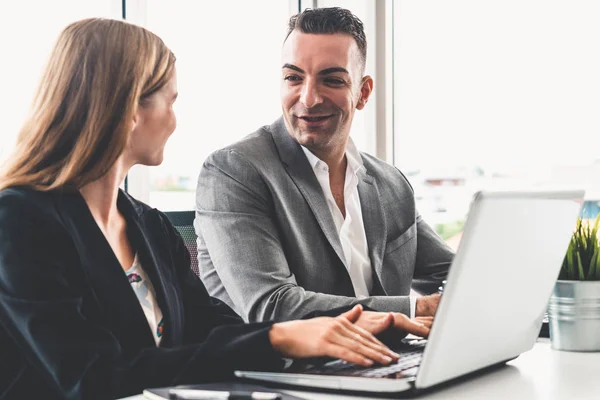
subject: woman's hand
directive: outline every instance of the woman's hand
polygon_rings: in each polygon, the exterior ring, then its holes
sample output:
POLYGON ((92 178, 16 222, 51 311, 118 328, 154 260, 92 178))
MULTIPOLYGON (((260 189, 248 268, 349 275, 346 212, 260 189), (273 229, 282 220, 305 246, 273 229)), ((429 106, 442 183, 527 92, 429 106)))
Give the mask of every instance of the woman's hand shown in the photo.
POLYGON ((392 351, 376 338, 373 334, 354 324, 360 317, 363 312, 361 306, 357 304, 353 309, 334 318, 328 317, 321 317, 304 320, 291 321, 274 324, 270 330, 269 337, 273 347, 283 355, 287 357, 300 358, 327 356, 342 359, 349 362, 365 366, 371 366, 376 362, 382 364, 388 364, 400 356, 392 351))
POLYGON ((409 333, 423 337, 428 337, 433 321, 433 317, 418 317, 411 319, 407 316, 401 313, 363 311, 359 317, 355 324, 374 335, 381 333, 389 328, 393 328, 404 333, 409 333))

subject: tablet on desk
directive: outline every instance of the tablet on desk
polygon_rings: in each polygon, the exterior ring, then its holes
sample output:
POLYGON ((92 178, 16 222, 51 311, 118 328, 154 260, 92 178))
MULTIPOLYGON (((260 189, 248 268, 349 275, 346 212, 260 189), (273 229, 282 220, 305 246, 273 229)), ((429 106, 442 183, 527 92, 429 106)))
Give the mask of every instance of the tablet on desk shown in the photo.
POLYGON ((222 382, 218 383, 214 383, 190 385, 183 385, 172 387, 154 388, 143 390, 143 396, 150 400, 179 400, 204 399, 208 398, 215 399, 222 399, 241 400, 244 396, 248 400, 252 399, 259 400, 297 400, 302 398, 291 395, 260 385, 237 382, 222 382), (206 396, 208 392, 221 392, 216 396, 206 396), (177 391, 181 396, 174 396, 169 394, 177 391), (235 397, 228 397, 226 393, 235 393, 235 397), (196 396, 189 390, 197 390, 196 396), (256 394, 254 397, 251 396, 252 392, 256 394))

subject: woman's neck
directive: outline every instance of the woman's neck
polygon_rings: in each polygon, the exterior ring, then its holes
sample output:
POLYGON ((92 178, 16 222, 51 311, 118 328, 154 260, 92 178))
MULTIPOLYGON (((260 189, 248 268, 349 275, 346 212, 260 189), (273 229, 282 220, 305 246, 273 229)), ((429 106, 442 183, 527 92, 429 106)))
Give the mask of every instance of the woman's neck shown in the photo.
POLYGON ((117 207, 117 202, 119 186, 125 178, 129 169, 124 164, 120 157, 108 172, 102 177, 81 187, 80 192, 87 204, 95 220, 101 228, 107 228, 110 224, 119 215, 117 207))

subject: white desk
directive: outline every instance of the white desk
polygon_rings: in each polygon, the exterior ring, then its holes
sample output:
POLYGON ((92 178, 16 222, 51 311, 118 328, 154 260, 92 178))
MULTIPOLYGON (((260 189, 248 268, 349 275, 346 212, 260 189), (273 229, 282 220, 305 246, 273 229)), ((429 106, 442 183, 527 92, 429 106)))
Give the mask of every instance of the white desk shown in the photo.
MULTIPOLYGON (((458 399, 465 400, 472 399, 549 400, 571 400, 600 399, 600 353, 584 353, 564 352, 552 350, 548 339, 541 339, 530 352, 525 353, 498 370, 458 383, 440 389, 418 397, 419 400, 442 399, 458 399)), ((286 391, 290 393, 307 399, 322 400, 320 399, 357 400, 361 397, 299 391, 286 391)), ((128 400, 143 400, 141 395, 128 398, 128 400)))

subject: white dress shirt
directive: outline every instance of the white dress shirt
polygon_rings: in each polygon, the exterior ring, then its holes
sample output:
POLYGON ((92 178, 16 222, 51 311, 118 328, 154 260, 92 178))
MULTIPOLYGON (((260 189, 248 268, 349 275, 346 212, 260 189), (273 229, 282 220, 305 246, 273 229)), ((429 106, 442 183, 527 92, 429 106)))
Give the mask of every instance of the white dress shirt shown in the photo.
MULTIPOLYGON (((368 246, 365 232, 358 187, 358 173, 365 170, 361 155, 350 137, 346 151, 347 164, 344 187, 344 202, 346 214, 345 218, 335 202, 330 185, 328 165, 317 157, 303 145, 302 148, 312 168, 325 196, 337 230, 342 247, 349 275, 357 298, 369 297, 372 288, 373 280, 371 262, 369 257, 368 246)), ((414 318, 416 305, 416 297, 410 296, 410 317, 414 318)))

